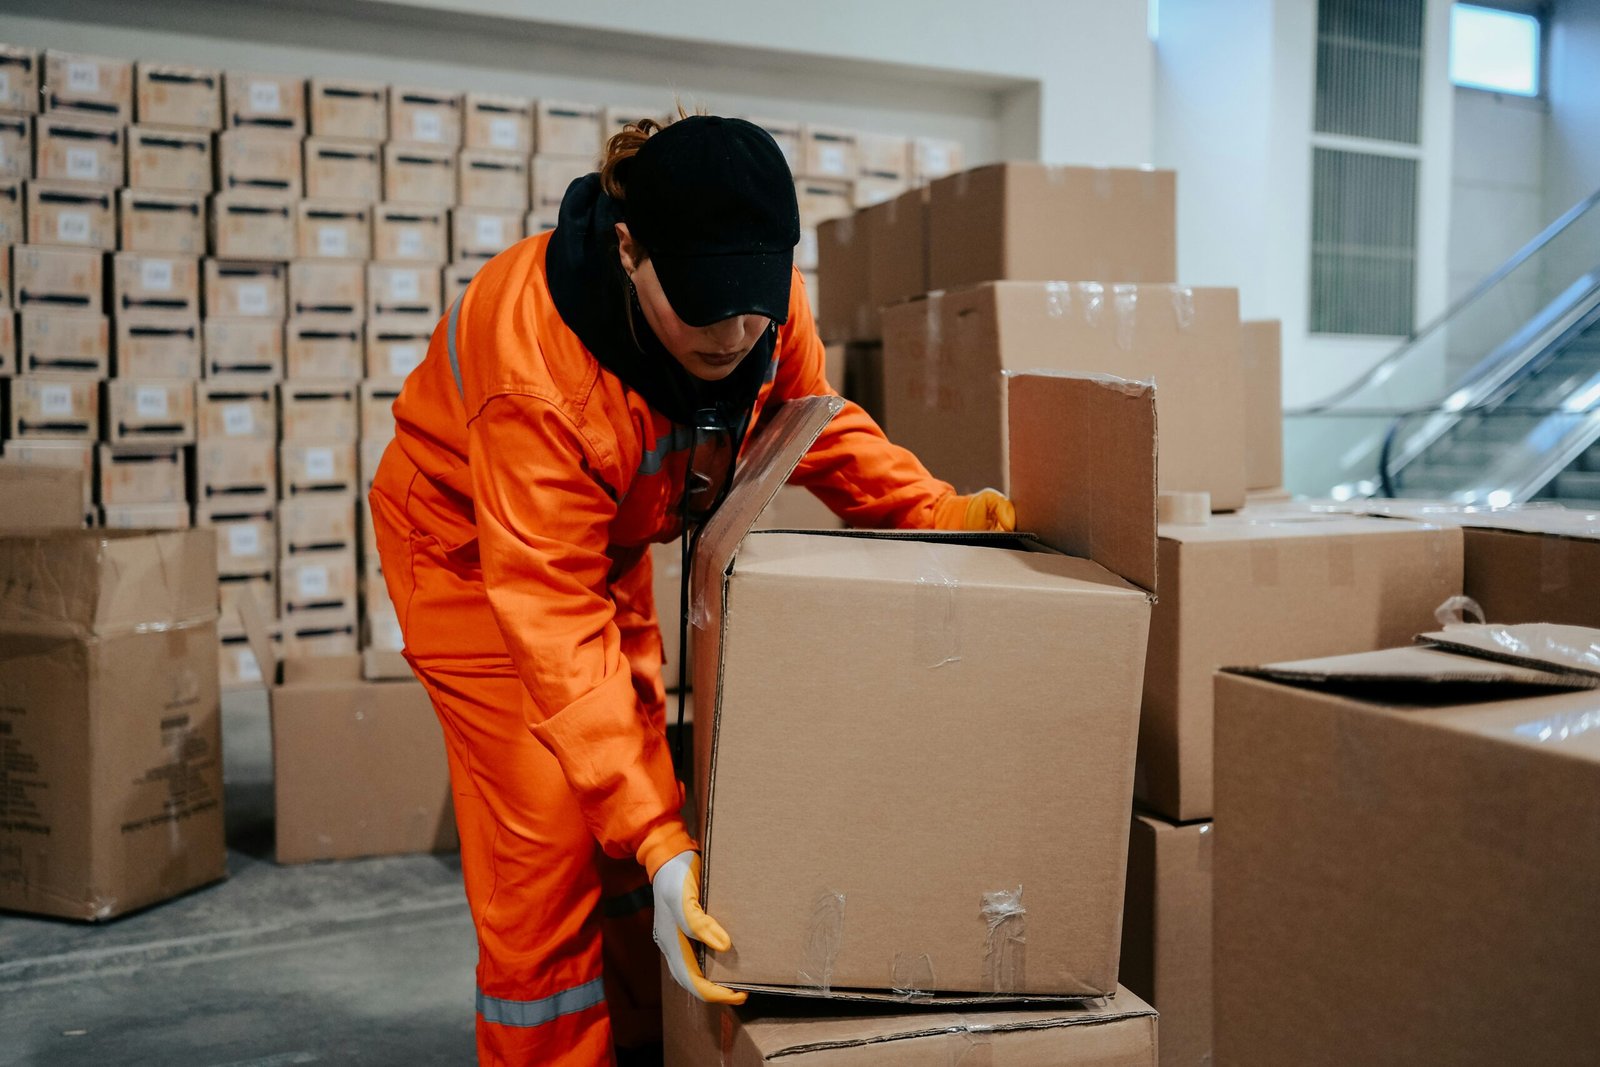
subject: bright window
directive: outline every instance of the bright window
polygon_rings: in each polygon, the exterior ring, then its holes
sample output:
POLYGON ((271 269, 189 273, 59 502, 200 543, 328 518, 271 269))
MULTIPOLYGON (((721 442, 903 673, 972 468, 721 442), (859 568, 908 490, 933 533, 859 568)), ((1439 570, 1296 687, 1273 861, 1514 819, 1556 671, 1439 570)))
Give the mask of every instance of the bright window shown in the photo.
POLYGON ((1452 81, 1459 86, 1530 97, 1540 95, 1540 24, 1538 19, 1529 15, 1463 3, 1455 3, 1451 15, 1450 73, 1452 81))

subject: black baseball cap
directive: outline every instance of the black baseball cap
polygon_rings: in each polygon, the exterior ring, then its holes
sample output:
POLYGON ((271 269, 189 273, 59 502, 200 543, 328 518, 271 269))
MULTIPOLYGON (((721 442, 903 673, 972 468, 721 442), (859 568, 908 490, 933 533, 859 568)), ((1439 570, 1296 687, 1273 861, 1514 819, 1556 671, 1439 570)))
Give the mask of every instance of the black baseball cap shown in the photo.
POLYGON ((689 326, 706 326, 737 315, 759 314, 782 324, 787 319, 794 249, 799 240, 799 215, 794 181, 783 154, 769 132, 746 120, 712 116, 691 116, 672 123, 649 138, 628 164, 623 215, 632 236, 644 246, 674 312, 689 326))

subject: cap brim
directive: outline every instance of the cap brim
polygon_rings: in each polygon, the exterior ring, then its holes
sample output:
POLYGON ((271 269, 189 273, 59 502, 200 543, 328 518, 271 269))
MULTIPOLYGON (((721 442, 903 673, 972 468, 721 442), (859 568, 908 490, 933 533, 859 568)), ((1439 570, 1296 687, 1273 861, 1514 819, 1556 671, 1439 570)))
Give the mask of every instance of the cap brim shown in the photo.
POLYGON ((792 249, 779 252, 677 257, 652 256, 653 267, 664 292, 675 313, 689 326, 704 327, 739 315, 758 314, 781 324, 787 321, 793 263, 792 249))

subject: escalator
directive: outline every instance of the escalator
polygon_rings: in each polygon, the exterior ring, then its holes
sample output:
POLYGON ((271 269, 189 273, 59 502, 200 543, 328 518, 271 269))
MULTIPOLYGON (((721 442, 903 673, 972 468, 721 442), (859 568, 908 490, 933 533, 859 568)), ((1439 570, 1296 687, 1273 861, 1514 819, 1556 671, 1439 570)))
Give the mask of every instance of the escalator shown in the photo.
POLYGON ((1497 507, 1541 498, 1600 509, 1600 193, 1577 204, 1447 312, 1349 386, 1320 403, 1286 413, 1286 458, 1293 492, 1344 499, 1366 496, 1422 497, 1497 507))

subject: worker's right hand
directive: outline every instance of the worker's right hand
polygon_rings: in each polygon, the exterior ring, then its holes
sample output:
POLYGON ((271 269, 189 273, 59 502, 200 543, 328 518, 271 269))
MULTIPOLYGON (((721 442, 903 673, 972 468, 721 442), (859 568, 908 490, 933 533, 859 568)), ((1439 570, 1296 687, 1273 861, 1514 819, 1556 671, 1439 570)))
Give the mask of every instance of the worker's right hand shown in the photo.
POLYGON ((699 902, 700 858, 695 851, 683 851, 658 868, 652 883, 654 899, 654 939, 667 962, 670 973, 676 982, 705 1003, 739 1005, 745 1002, 747 995, 704 979, 689 938, 702 942, 715 951, 727 951, 731 946, 731 939, 722 926, 704 912, 699 902))

